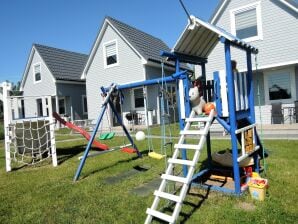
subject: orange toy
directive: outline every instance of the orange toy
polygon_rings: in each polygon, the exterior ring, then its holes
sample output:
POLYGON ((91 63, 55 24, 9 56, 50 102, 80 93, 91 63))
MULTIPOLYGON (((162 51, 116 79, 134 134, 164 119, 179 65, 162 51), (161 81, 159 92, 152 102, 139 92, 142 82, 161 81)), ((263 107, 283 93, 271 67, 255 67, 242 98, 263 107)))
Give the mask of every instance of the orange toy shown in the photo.
POLYGON ((215 110, 215 105, 213 103, 209 102, 205 104, 203 108, 204 113, 207 115, 212 111, 210 110, 215 110))

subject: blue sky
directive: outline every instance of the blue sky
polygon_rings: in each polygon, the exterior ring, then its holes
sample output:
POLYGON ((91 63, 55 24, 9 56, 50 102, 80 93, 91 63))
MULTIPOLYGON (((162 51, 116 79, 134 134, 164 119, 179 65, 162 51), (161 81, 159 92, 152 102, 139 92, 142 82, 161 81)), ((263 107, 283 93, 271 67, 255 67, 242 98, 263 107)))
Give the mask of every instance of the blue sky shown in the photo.
MULTIPOLYGON (((187 23, 187 18, 185 13, 180 5, 179 0, 69 0, 0 0, 0 26, 1 30, 0 37, 0 82, 7 80, 14 82, 20 81, 26 65, 32 44, 37 43, 72 51, 89 54, 91 48, 105 16, 110 16, 161 39, 171 48, 175 43, 187 23)), ((182 0, 190 13, 205 20, 209 19, 218 4, 219 0, 182 0)))

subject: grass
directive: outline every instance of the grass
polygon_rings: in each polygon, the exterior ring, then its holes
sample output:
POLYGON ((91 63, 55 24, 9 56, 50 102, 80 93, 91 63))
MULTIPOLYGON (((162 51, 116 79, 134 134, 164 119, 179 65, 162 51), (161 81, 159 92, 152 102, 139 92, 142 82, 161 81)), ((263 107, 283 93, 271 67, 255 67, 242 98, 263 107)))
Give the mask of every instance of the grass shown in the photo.
MULTIPOLYGON (((132 190, 158 177, 164 171, 164 160, 154 160, 146 156, 141 159, 136 159, 135 155, 118 152, 108 153, 98 157, 88 158, 81 175, 80 181, 73 183, 72 179, 79 163, 78 157, 85 150, 86 140, 76 140, 57 143, 57 151, 59 158, 59 167, 53 168, 50 163, 37 167, 24 167, 9 173, 5 173, 4 144, 2 140, 0 147, 0 223, 131 223, 143 223, 146 217, 145 210, 151 205, 153 198, 152 194, 145 196, 137 196, 132 190), (126 171, 132 170, 136 166, 145 166, 151 167, 147 172, 140 172, 121 181, 111 184, 106 183, 106 178, 119 175, 126 171)), ((297 162, 298 156, 296 151, 297 141, 267 140, 265 144, 271 156, 267 160, 268 165, 266 175, 269 180, 270 187, 266 198, 264 202, 253 201, 247 193, 240 197, 235 197, 209 191, 192 189, 183 206, 178 223, 295 223, 298 219, 297 205, 298 201, 297 182, 298 168, 297 162)), ((229 142, 225 140, 211 140, 215 151, 229 146, 229 142)), ((116 137, 112 140, 107 141, 108 145, 113 146, 125 143, 122 138, 116 137)), ((146 151, 146 140, 137 144, 145 155, 146 151)), ((204 149, 199 165, 205 160, 206 156, 204 149)), ((158 149, 159 139, 153 139, 153 143, 158 149)))

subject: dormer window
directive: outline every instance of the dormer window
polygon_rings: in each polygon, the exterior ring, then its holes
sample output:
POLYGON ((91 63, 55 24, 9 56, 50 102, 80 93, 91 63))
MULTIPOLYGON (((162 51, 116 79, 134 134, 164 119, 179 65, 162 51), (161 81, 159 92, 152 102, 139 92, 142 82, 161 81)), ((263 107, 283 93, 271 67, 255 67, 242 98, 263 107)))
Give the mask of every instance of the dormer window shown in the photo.
POLYGON ((112 67, 118 65, 118 48, 117 41, 115 40, 108 42, 103 45, 104 57, 104 62, 105 68, 112 67))
POLYGON ((41 81, 41 65, 39 64, 35 64, 34 67, 34 72, 33 70, 34 74, 34 83, 42 82, 41 81))
POLYGON ((231 25, 231 33, 241 39, 248 41, 252 41, 259 40, 263 38, 262 30, 261 17, 261 8, 260 2, 250 4, 230 11, 231 25))

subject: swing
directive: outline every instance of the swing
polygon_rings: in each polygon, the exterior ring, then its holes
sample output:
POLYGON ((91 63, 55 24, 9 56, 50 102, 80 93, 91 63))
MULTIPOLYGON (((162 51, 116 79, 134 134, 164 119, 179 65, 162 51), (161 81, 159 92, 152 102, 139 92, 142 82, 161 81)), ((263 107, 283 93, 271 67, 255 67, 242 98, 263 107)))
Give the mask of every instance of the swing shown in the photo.
POLYGON ((145 86, 143 86, 143 92, 146 109, 146 126, 148 138, 147 136, 148 151, 149 149, 148 156, 151 158, 157 159, 159 160, 165 157, 166 156, 155 152, 154 153, 153 146, 153 145, 151 137, 151 132, 149 127, 148 114, 148 107, 147 94, 147 90, 145 86))
POLYGON ((114 132, 110 132, 108 133, 102 133, 99 137, 100 140, 105 140, 112 139, 114 137, 115 133, 114 132))
POLYGON ((149 157, 160 160, 160 159, 165 158, 165 155, 160 154, 153 151, 151 152, 149 152, 148 155, 149 157))
MULTIPOLYGON (((257 53, 255 56, 255 67, 256 77, 258 77, 257 84, 257 89, 258 103, 259 111, 260 125, 260 129, 261 133, 260 134, 260 140, 259 140, 263 146, 264 147, 263 136, 263 125, 261 109, 260 94, 260 83, 259 79, 260 79, 258 75, 258 64, 257 53)), ((267 169, 267 165, 265 157, 268 156, 268 155, 265 150, 265 147, 262 151, 263 162, 264 172, 266 176, 267 169)))
POLYGON ((124 147, 120 150, 123 152, 131 154, 136 153, 136 149, 128 147, 124 147))
MULTIPOLYGON (((164 86, 164 81, 162 81, 161 94, 161 118, 162 116, 161 123, 161 134, 163 138, 162 137, 161 144, 161 151, 163 154, 155 152, 150 146, 148 156, 151 158, 160 160, 166 157, 166 153, 164 148, 168 145, 168 142, 165 141, 165 134, 166 136, 165 129, 165 115, 166 117, 165 108, 165 102, 164 90, 167 89, 166 82, 165 85, 165 89, 164 86)), ((163 80, 165 76, 164 69, 164 64, 162 61, 161 65, 162 69, 162 78, 163 80)), ((147 128, 148 134, 150 137, 150 131, 149 126, 147 121, 147 128)), ((169 109, 168 100, 167 102, 167 109, 169 113, 169 109)), ((145 100, 146 98, 146 107, 148 107, 147 102, 147 97, 144 97, 145 100)), ((171 130, 170 132, 170 140, 171 138, 171 130)), ((145 88, 144 91, 144 95, 146 95, 145 92, 145 88)), ((151 142, 151 146, 152 145, 152 141, 150 138, 151 142)), ((147 114, 147 119, 148 117, 148 112, 147 114)), ((148 139, 148 144, 149 142, 149 137, 148 139)))
MULTIPOLYGON (((109 116, 107 110, 105 111, 107 112, 105 112, 109 128, 109 132, 105 133, 101 133, 99 137, 99 140, 108 140, 113 138, 115 134, 115 133, 111 131, 111 126, 109 116)), ((103 125, 103 123, 101 126, 101 130, 103 125)))

